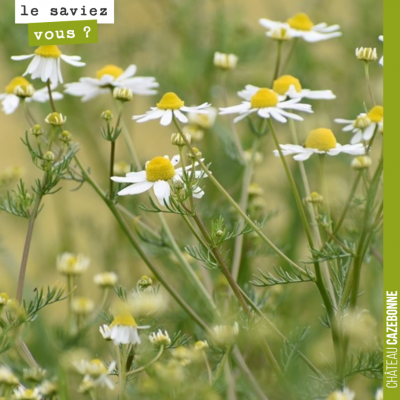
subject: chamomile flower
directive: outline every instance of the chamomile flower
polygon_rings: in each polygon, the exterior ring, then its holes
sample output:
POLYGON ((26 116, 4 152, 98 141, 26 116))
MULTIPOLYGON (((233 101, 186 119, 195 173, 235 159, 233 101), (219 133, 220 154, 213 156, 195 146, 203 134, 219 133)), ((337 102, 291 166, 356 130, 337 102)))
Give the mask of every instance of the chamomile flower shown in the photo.
POLYGON ((21 386, 14 390, 14 398, 17 400, 41 400, 41 398, 40 393, 38 388, 32 389, 26 389, 21 386))
POLYGON ((263 18, 259 20, 259 23, 270 31, 276 30, 278 28, 282 29, 282 28, 286 29, 286 35, 293 37, 299 37, 308 42, 316 42, 341 36, 341 32, 338 32, 341 26, 337 25, 329 26, 325 23, 314 24, 306 13, 299 13, 290 18, 285 22, 278 22, 263 18))
MULTIPOLYGON (((48 91, 47 87, 40 89, 35 91, 33 85, 23 77, 18 76, 12 79, 10 83, 5 87, 5 93, 0 94, 0 100, 2 103, 2 108, 5 114, 12 114, 18 107, 21 101, 31 102, 32 101, 43 103, 49 100, 48 91)), ((63 98, 63 95, 57 92, 52 92, 53 100, 59 100, 63 98)), ((52 89, 55 89, 55 85, 52 85, 52 89)))
POLYGON ((57 86, 58 82, 63 83, 63 80, 61 72, 61 59, 67 63, 77 67, 81 67, 85 65, 85 63, 80 61, 82 57, 78 56, 69 56, 62 54, 57 45, 49 45, 47 46, 39 46, 34 52, 34 54, 17 56, 12 56, 11 59, 18 61, 33 58, 26 71, 23 76, 30 74, 33 79, 39 78, 44 82, 50 81, 53 84, 57 86))
POLYGON ((375 396, 375 400, 383 400, 383 389, 381 388, 379 389, 378 389, 375 396))
POLYGON ((10 386, 16 386, 20 383, 19 382, 17 378, 7 367, 3 366, 0 365, 0 387, 1 385, 10 386))
MULTIPOLYGON (((384 36, 382 35, 380 35, 378 39, 382 42, 384 41, 384 36)), ((379 65, 380 63, 383 67, 383 56, 382 56, 379 61, 379 65)))
POLYGON ((115 345, 124 344, 131 344, 133 345, 141 343, 140 338, 138 333, 138 329, 148 329, 150 326, 137 326, 135 319, 131 315, 126 313, 116 316, 113 321, 109 326, 105 325, 99 329, 102 335, 106 340, 111 339, 115 345))
POLYGON ((171 344, 171 340, 169 336, 167 331, 163 332, 160 328, 157 332, 154 332, 149 335, 149 339, 152 344, 157 347, 163 346, 167 346, 171 344))
POLYGON ((355 120, 337 119, 333 120, 337 123, 346 125, 342 130, 346 132, 352 131, 353 135, 350 143, 353 144, 371 140, 371 139, 377 127, 379 131, 383 131, 383 106, 375 106, 367 113, 360 113, 355 120))
MULTIPOLYGON (((161 156, 156 157, 146 163, 145 170, 138 172, 131 172, 125 175, 127 177, 110 177, 113 181, 121 183, 132 183, 132 184, 118 192, 118 196, 133 195, 142 193, 152 188, 160 204, 164 206, 165 203, 169 203, 171 191, 170 181, 180 181, 184 173, 182 168, 174 168, 180 161, 180 157, 177 155, 170 160, 168 156, 161 157, 161 156)), ((204 195, 203 191, 197 187, 193 192, 193 197, 200 198, 204 195)), ((200 178, 204 174, 200 171, 194 171, 195 178, 200 178)), ((187 166, 184 170, 189 171, 192 166, 187 166)))
POLYGON ((65 85, 65 93, 75 96, 80 97, 83 102, 90 100, 103 94, 107 94, 116 87, 129 89, 133 94, 144 95, 152 95, 158 93, 154 89, 159 86, 154 77, 133 77, 136 73, 137 69, 136 65, 131 64, 125 71, 121 68, 115 65, 106 65, 96 72, 96 78, 86 77, 79 78, 79 82, 70 83, 65 85))
MULTIPOLYGON (((283 155, 290 155, 295 154, 294 159, 298 161, 303 161, 309 159, 314 154, 327 154, 331 156, 335 156, 341 153, 345 153, 353 155, 361 155, 365 153, 365 148, 361 143, 350 145, 340 145, 337 141, 331 129, 321 128, 310 131, 304 146, 288 144, 284 144, 280 145, 283 155)), ((275 156, 279 156, 278 150, 274 150, 275 156)))
POLYGON ((174 92, 166 92, 156 106, 157 107, 151 107, 151 110, 142 115, 136 115, 131 118, 135 120, 139 123, 146 122, 151 120, 160 119, 160 125, 166 126, 170 124, 174 117, 183 123, 187 123, 188 119, 182 112, 196 113, 201 114, 207 114, 209 110, 205 110, 211 105, 208 103, 204 103, 198 106, 192 107, 186 107, 184 101, 179 98, 174 92))
POLYGON ((100 359, 93 359, 90 361, 82 360, 79 362, 74 363, 75 368, 80 374, 84 375, 84 380, 92 380, 95 386, 107 386, 110 390, 114 390, 114 385, 109 376, 113 371, 116 365, 114 361, 109 364, 108 369, 100 359))
POLYGON ((240 92, 240 96, 245 99, 240 105, 223 108, 220 108, 220 115, 231 114, 239 114, 239 116, 234 119, 234 122, 238 122, 253 113, 257 113, 262 118, 272 118, 282 123, 286 123, 288 118, 291 119, 302 121, 303 118, 291 112, 286 111, 285 109, 312 113, 311 105, 299 103, 301 99, 301 96, 287 101, 281 101, 277 93, 270 89, 266 88, 258 88, 247 84, 245 91, 240 92))
MULTIPOLYGON (((304 98, 310 99, 329 100, 335 99, 336 97, 331 90, 317 90, 303 89, 299 80, 291 75, 283 75, 274 81, 272 89, 276 94, 277 92, 279 100, 284 100, 288 98, 292 99, 297 98, 303 99, 304 98)), ((251 98, 261 88, 251 85, 246 85, 245 90, 238 92, 238 95, 245 100, 250 100, 251 98)))
POLYGON ((64 253, 57 257, 57 269, 61 274, 66 275, 80 275, 85 272, 88 267, 90 263, 90 259, 80 254, 73 254, 68 252, 64 253))
POLYGON ((353 400, 355 396, 355 393, 351 391, 347 388, 344 388, 343 391, 336 391, 332 393, 328 396, 327 400, 353 400))

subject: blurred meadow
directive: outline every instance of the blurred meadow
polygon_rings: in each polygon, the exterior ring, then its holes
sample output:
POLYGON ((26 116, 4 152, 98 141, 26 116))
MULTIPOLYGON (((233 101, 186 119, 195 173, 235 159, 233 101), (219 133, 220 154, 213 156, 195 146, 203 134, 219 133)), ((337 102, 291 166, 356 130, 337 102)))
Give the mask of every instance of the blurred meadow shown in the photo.
MULTIPOLYGON (((328 101, 308 101, 315 111, 297 125, 300 141, 304 142, 309 131, 322 126, 332 129, 341 145, 349 143, 351 135, 332 121, 336 118, 352 119, 365 109, 369 100, 363 65, 354 55, 356 46, 376 47, 380 58, 384 47, 377 37, 383 33, 382 3, 371 0, 290 0, 284 1, 250 0, 246 2, 235 0, 116 0, 115 5, 115 24, 98 26, 99 44, 59 46, 66 55, 80 55, 87 66, 80 68, 62 65, 64 83, 77 82, 81 76, 92 76, 106 64, 115 64, 124 69, 131 64, 137 64, 137 76, 154 76, 160 85, 156 96, 137 96, 124 106, 123 118, 128 128, 142 166, 156 155, 177 155, 177 148, 171 145, 170 138, 175 128, 161 126, 158 121, 141 124, 132 121, 131 116, 143 113, 158 102, 164 92, 173 91, 189 105, 210 102, 215 107, 239 104, 237 92, 249 83, 262 87, 270 87, 276 59, 276 42, 265 36, 265 30, 258 22, 260 17, 282 22, 298 12, 306 12, 313 21, 341 25, 342 37, 315 43, 299 42, 285 71, 299 78, 304 88, 332 90, 338 98, 328 101), (236 54, 239 58, 237 68, 226 73, 213 67, 213 56, 216 51, 236 54), (222 86, 225 79, 227 89, 226 98, 222 86)), ((76 294, 88 296, 100 304, 102 293, 93 282, 93 275, 105 271, 116 271, 121 287, 134 288, 142 275, 153 276, 136 252, 129 244, 109 210, 88 184, 79 185, 75 182, 61 181, 62 190, 44 199, 44 206, 37 219, 28 264, 24 298, 31 299, 38 288, 65 282, 55 267, 57 256, 64 252, 82 253, 91 259, 90 267, 77 283, 76 294)), ((244 236, 243 254, 238 284, 264 299, 263 310, 288 338, 310 326, 310 333, 300 348, 319 369, 333 369, 334 355, 329 330, 318 321, 324 310, 318 291, 309 283, 256 288, 248 283, 260 269, 271 272, 281 262, 253 233, 244 236)), ((263 189, 260 215, 268 217, 263 231, 291 259, 310 262, 310 253, 280 159, 272 155, 275 145, 268 134, 259 149, 263 156, 256 166, 253 181, 263 189)), ((285 379, 292 382, 291 397, 287 397, 258 343, 257 335, 266 336, 277 359, 284 359, 282 341, 267 328, 255 326, 242 318, 238 345, 257 381, 269 399, 320 399, 323 391, 310 377, 300 359, 290 365, 285 379)), ((67 95, 56 103, 58 110, 68 117, 66 126, 79 146, 79 158, 104 190, 108 187, 109 144, 101 136, 100 129, 103 124, 100 115, 106 108, 116 113, 111 96, 103 96, 82 104, 80 98, 67 95)), ((67 300, 44 309, 25 331, 24 338, 37 361, 44 368, 57 370, 58 360, 72 350, 81 349, 89 357, 110 357, 110 351, 96 329, 101 320, 77 343, 61 345, 57 330, 67 316, 67 300)), ((381 340, 382 298, 382 264, 372 251, 367 253, 362 270, 358 311, 365 310, 366 319, 350 321, 358 339, 351 342, 353 355, 370 346, 379 347, 381 340)), ((239 199, 243 168, 232 149, 230 116, 219 115, 214 126, 204 132, 204 140, 192 143, 200 149, 213 174, 235 199, 239 199)), ((21 141, 29 127, 21 107, 11 115, 0 114, 0 176, 8 167, 18 167, 28 188, 42 172, 33 166, 28 151, 21 141)), ((28 221, 0 212, 0 291, 14 297, 28 221)), ((14 3, 3 0, 0 27, 0 85, 5 87, 13 77, 24 73, 28 62, 11 61, 11 55, 29 54, 27 26, 14 24, 14 3)), ((210 325, 222 323, 211 319, 207 309, 187 282, 174 255, 168 248, 142 242, 143 248, 180 294, 210 325)), ((326 164, 332 215, 339 215, 357 173, 350 166, 351 156, 328 157, 326 164)), ((229 226, 235 222, 237 215, 210 182, 205 179, 201 183, 206 194, 198 204, 198 211, 207 225, 221 214, 229 226)), ((204 333, 179 307, 173 299, 169 299, 167 309, 160 322, 169 332, 180 331, 195 340, 204 339, 204 333)), ((382 380, 359 375, 349 377, 347 384, 356 394, 355 400, 372 399, 382 380)), ((211 279, 214 299, 223 299, 229 291, 226 280, 218 270, 204 273, 200 262, 187 257, 201 280, 211 279)), ((157 216, 140 210, 140 205, 149 203, 147 193, 119 200, 135 215, 139 215, 157 231, 161 229, 157 216)), ((164 215, 181 249, 196 240, 177 215, 164 215)), ((236 397, 229 397, 221 387, 217 387, 218 398, 256 399, 240 371, 235 369, 236 397)), ((377 63, 370 63, 372 88, 378 105, 383 103, 383 68, 377 63)), ((319 191, 318 160, 316 156, 305 163, 312 190, 319 191)), ((251 148, 253 137, 246 122, 238 122, 236 128, 245 150, 251 148)), ((116 161, 132 162, 122 135, 117 142, 116 161)), ((48 104, 32 103, 31 112, 40 121, 51 111, 48 104)), ((280 143, 292 143, 288 125, 275 123, 280 143)), ((378 136, 371 157, 375 168, 378 160, 382 138, 378 136)), ((382 252, 381 235, 377 234, 371 247, 378 256, 382 252)), ((298 163, 288 156, 287 161, 296 179, 300 179, 298 163)), ((350 237, 356 230, 357 218, 350 217, 347 226, 350 237)), ((10 352, 9 359, 20 370, 16 354, 10 352)), ((291 45, 284 43, 282 56, 285 61, 291 45)), ((36 89, 46 86, 39 79, 32 82, 36 89)), ((231 259, 234 249, 231 240, 226 245, 231 259)), ((68 382, 72 388, 80 383, 76 376, 68 382)), ((85 398, 71 390, 71 399, 85 398)), ((111 304, 117 303, 117 296, 112 294, 111 304)), ((308 195, 300 190, 302 199, 308 195)))

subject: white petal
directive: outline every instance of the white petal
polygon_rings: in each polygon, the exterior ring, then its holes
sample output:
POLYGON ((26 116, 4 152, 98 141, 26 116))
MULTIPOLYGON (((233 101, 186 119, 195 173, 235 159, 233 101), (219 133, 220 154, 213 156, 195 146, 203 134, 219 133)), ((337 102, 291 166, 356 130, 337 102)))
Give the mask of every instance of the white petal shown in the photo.
POLYGON ((154 184, 154 182, 144 181, 142 182, 136 183, 125 188, 118 192, 118 195, 121 196, 128 195, 132 195, 142 193, 150 189, 154 184))
POLYGON ((17 61, 23 60, 31 58, 35 56, 35 54, 30 54, 32 55, 24 55, 16 56, 12 56, 11 59, 17 61))
POLYGON ((141 115, 136 115, 131 118, 137 121, 136 122, 140 123, 149 121, 150 120, 158 119, 162 117, 164 115, 165 111, 165 110, 158 109, 156 108, 155 110, 147 111, 145 114, 141 115))
POLYGON ((175 165, 179 164, 180 160, 180 156, 178 155, 176 155, 172 157, 171 162, 173 166, 177 166, 175 165))
POLYGON ((5 114, 11 114, 18 108, 20 101, 19 97, 13 94, 7 94, 2 102, 2 108, 5 114))
POLYGON ((327 33, 325 34, 313 31, 308 31, 304 33, 303 32, 301 36, 305 41, 310 42, 316 42, 326 40, 333 38, 342 36, 342 33, 340 32, 327 33))
POLYGON ((259 23, 264 27, 268 29, 272 29, 276 27, 276 26, 280 26, 284 23, 280 22, 278 22, 263 18, 261 18, 260 20, 259 18, 259 23))
POLYGON ((127 79, 133 77, 136 73, 137 69, 136 65, 132 64, 130 65, 129 65, 127 69, 117 78, 117 81, 119 81, 127 79))
POLYGON ((363 137, 362 134, 361 130, 358 129, 357 132, 352 138, 350 142, 352 144, 360 143, 363 137))
POLYGON ((160 124, 164 126, 168 126, 172 121, 172 119, 173 115, 172 110, 168 109, 167 111, 166 109, 160 121, 160 124))
POLYGON ((165 203, 169 204, 170 196, 170 186, 168 182, 161 180, 154 183, 154 188, 153 186, 154 193, 159 201, 160 205, 165 206, 165 203))
POLYGON ((78 61, 79 60, 82 58, 78 56, 69 56, 62 54, 61 54, 60 58, 64 61, 69 64, 77 67, 81 67, 86 65, 86 63, 78 61))
POLYGON ((174 110, 173 112, 175 116, 179 121, 183 123, 187 123, 188 122, 188 118, 179 110, 174 110))
POLYGON ((126 177, 122 177, 116 176, 111 177, 111 180, 121 183, 138 183, 146 181, 146 171, 141 171, 139 172, 131 172, 127 174, 126 173, 126 177))
POLYGON ((269 110, 271 117, 278 121, 278 122, 285 123, 287 122, 287 119, 279 113, 278 109, 270 108, 269 110))
POLYGON ((368 127, 366 127, 363 133, 363 138, 365 141, 369 141, 373 136, 376 126, 376 124, 375 123, 371 123, 368 127))
POLYGON ((305 98, 312 99, 331 100, 336 98, 336 96, 329 90, 315 90, 303 89, 301 92, 302 97, 305 98))

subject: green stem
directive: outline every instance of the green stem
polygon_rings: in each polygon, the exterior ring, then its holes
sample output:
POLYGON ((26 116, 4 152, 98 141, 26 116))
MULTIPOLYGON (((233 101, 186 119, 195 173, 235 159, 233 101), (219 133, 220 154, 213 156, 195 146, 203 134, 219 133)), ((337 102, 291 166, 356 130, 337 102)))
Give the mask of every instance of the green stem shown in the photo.
MULTIPOLYGON (((239 202, 239 207, 243 210, 247 210, 248 198, 248 190, 251 183, 251 179, 254 171, 255 157, 262 137, 257 136, 254 140, 252 146, 250 159, 245 168, 244 175, 242 183, 241 196, 239 202)), ((234 250, 232 266, 232 273, 233 279, 237 280, 239 275, 241 258, 243 249, 244 235, 237 235, 234 245, 234 250)), ((239 223, 239 230, 242 229, 243 221, 242 219, 239 223)))
POLYGON ((368 91, 371 98, 372 102, 375 107, 376 104, 375 99, 373 94, 370 80, 369 69, 369 62, 365 61, 364 64, 365 75, 368 91))
POLYGON ((146 370, 146 369, 157 361, 162 355, 164 350, 164 346, 162 344, 157 354, 150 362, 143 366, 131 371, 126 374, 126 376, 131 376, 146 370))
POLYGON ((221 193, 222 193, 229 203, 237 212, 254 230, 262 239, 274 252, 298 271, 307 277, 307 272, 299 266, 293 261, 289 258, 271 242, 271 240, 267 238, 258 225, 251 220, 247 215, 245 211, 241 209, 235 201, 212 174, 206 166, 197 155, 190 143, 186 139, 182 131, 178 122, 174 119, 175 125, 182 137, 185 143, 188 148, 192 153, 198 164, 210 180, 221 193))
POLYGON ((111 142, 110 155, 109 179, 110 183, 109 184, 109 198, 112 200, 114 197, 114 191, 113 186, 114 188, 114 181, 110 178, 114 176, 115 150, 116 143, 113 139, 111 142))
POLYGON ((49 78, 47 81, 47 87, 49 96, 49 100, 51 107, 53 111, 53 112, 57 112, 53 98, 52 94, 51 83, 49 78))
POLYGON ((140 161, 133 144, 130 136, 129 131, 124 120, 122 119, 121 118, 122 131, 124 138, 128 148, 128 150, 135 164, 135 166, 138 170, 141 166, 140 161))
POLYGON ((277 44, 277 57, 275 66, 274 73, 271 85, 272 88, 274 82, 279 76, 279 72, 281 60, 282 41, 278 39, 277 44))
POLYGON ((294 53, 294 51, 298 42, 298 38, 297 37, 293 39, 293 43, 288 55, 283 65, 282 70, 282 74, 285 71, 288 65, 290 60, 294 53))

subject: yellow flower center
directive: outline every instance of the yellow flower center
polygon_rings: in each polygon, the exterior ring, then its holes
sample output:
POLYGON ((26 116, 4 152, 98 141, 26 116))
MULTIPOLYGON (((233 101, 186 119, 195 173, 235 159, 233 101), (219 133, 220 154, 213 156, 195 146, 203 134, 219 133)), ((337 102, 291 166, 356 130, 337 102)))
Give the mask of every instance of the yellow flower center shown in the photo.
POLYGON ((76 256, 72 256, 68 258, 67 263, 68 267, 72 267, 76 265, 77 261, 78 261, 76 256))
POLYGON ((254 108, 261 108, 272 107, 276 106, 279 102, 278 95, 271 90, 266 88, 262 88, 256 93, 252 96, 251 101, 251 107, 254 108))
POLYGON ((306 141, 305 146, 307 148, 311 148, 316 149, 322 151, 328 151, 336 147, 337 143, 336 139, 333 133, 330 129, 322 128, 317 128, 319 129, 312 130, 309 134, 306 141))
POLYGON ((34 53, 42 57, 51 58, 58 58, 60 57, 62 53, 61 52, 56 45, 49 45, 47 46, 41 46, 36 49, 34 53))
POLYGON ((304 31, 310 31, 314 25, 306 13, 299 13, 287 20, 288 23, 291 28, 304 31))
POLYGON ((381 106, 375 106, 368 112, 367 117, 373 122, 378 123, 382 121, 383 119, 383 107, 381 106))
POLYGON ((6 301, 10 300, 9 299, 9 297, 7 293, 3 292, 1 293, 0 294, 0 299, 2 299, 6 301))
POLYGON ((137 326, 137 324, 134 318, 129 314, 124 314, 116 316, 110 326, 111 329, 113 326, 117 326, 119 325, 135 327, 137 326))
POLYGON ((173 178, 175 174, 175 169, 170 160, 166 158, 160 156, 154 158, 146 164, 146 176, 147 180, 151 182, 155 182, 161 180, 167 181, 173 178))
POLYGON ((123 73, 123 69, 115 65, 105 65, 105 66, 96 72, 96 77, 99 79, 105 75, 110 75, 114 77, 114 79, 118 78, 123 73))
POLYGON ((34 391, 31 389, 27 389, 24 394, 24 396, 28 398, 34 395, 34 391))
POLYGON ((105 367, 103 363, 100 359, 93 359, 90 361, 90 365, 95 367, 99 369, 96 371, 91 371, 91 375, 94 376, 99 376, 99 375, 107 373, 107 369, 105 367), (95 372, 97 373, 94 373, 95 372))
POLYGON ((19 86, 25 89, 29 86, 31 86, 31 84, 24 78, 19 76, 12 79, 10 83, 5 87, 5 92, 8 94, 14 94, 14 90, 19 86))
POLYGON ((163 110, 170 109, 172 110, 179 109, 183 106, 184 106, 184 101, 181 100, 175 93, 171 92, 166 92, 163 96, 159 103, 157 103, 157 107, 160 109, 165 109, 163 110))
POLYGON ((273 91, 279 94, 280 95, 285 95, 289 89, 292 84, 295 88, 296 92, 301 92, 302 88, 299 80, 296 78, 290 75, 283 75, 273 82, 273 91))

